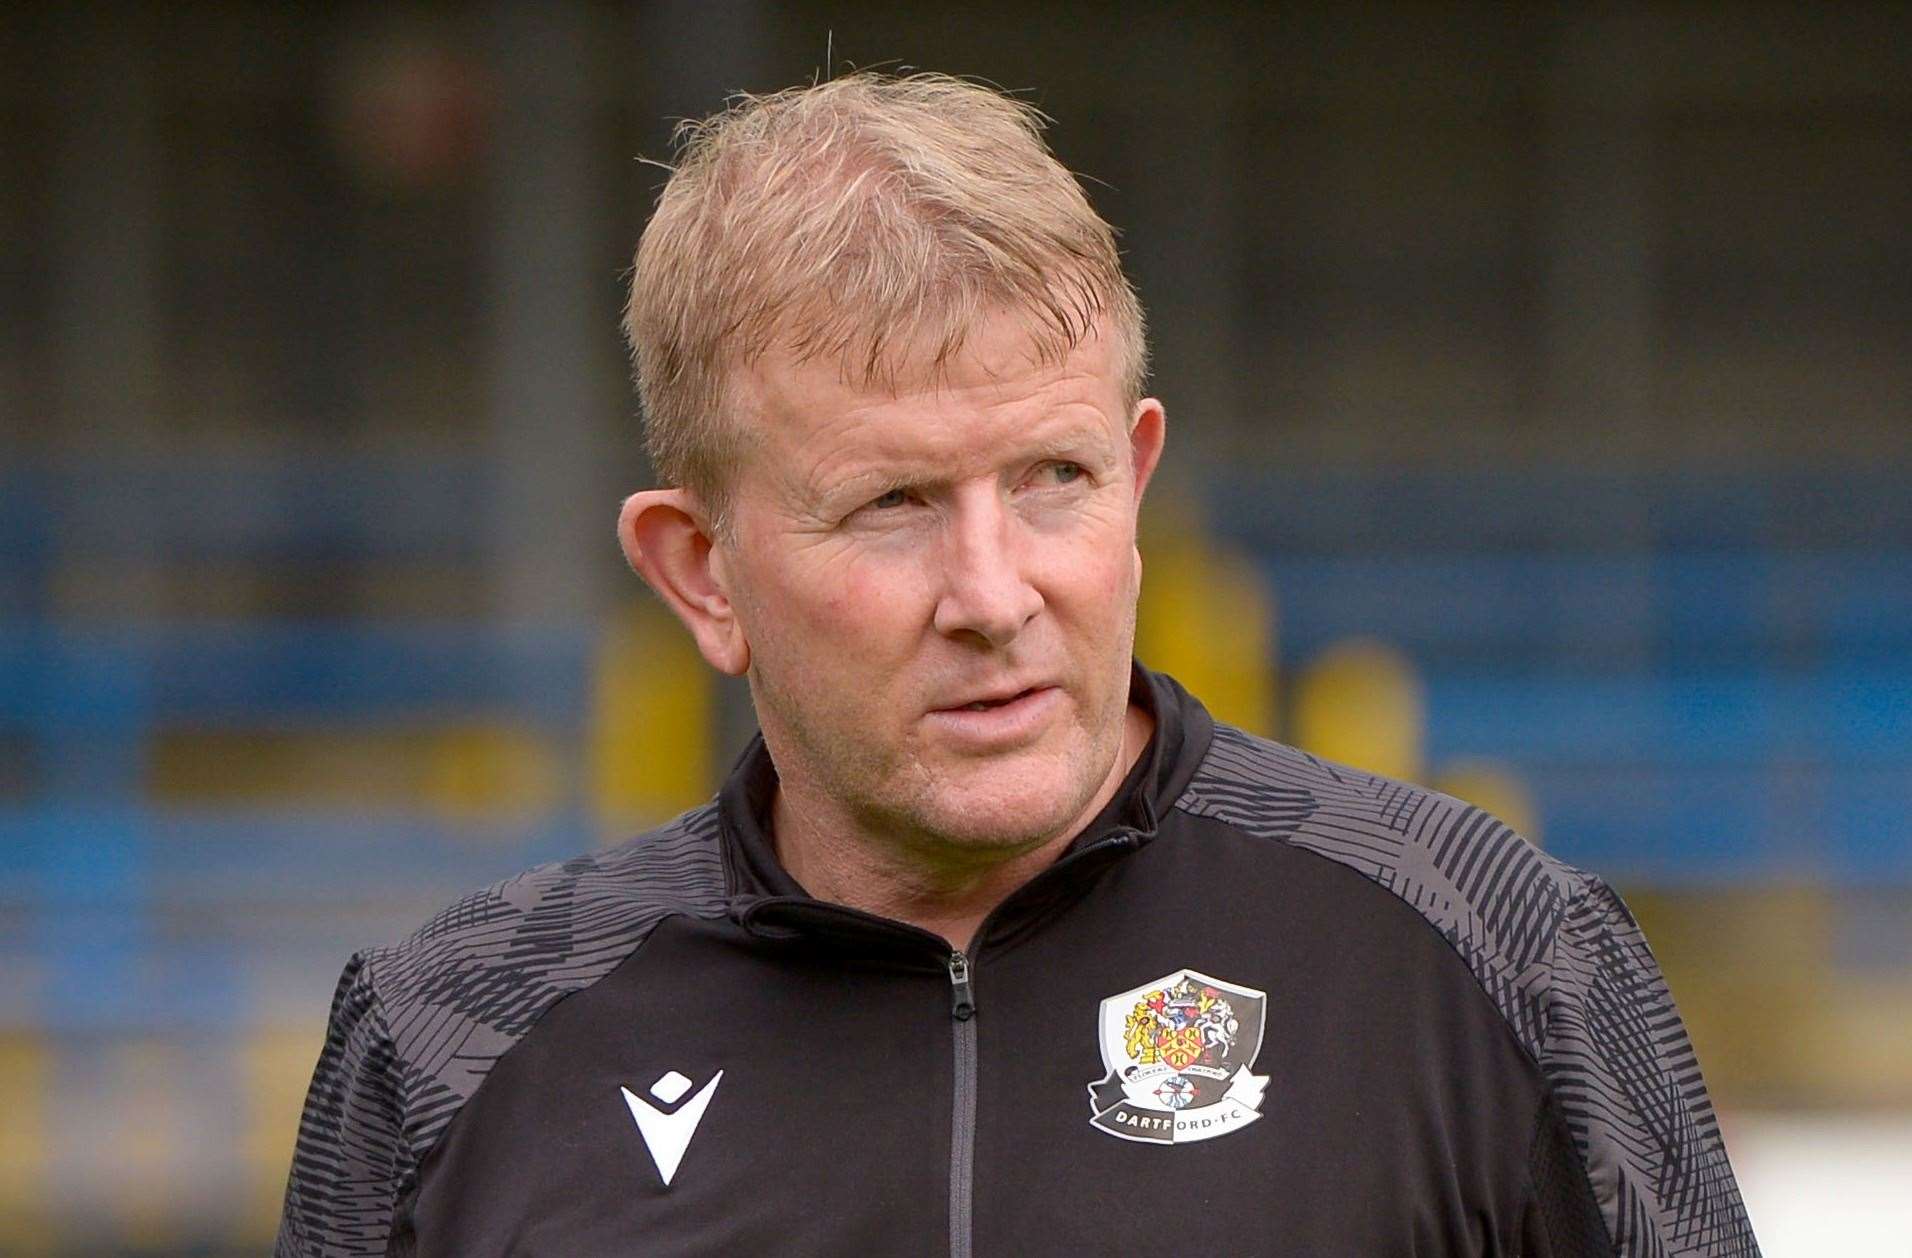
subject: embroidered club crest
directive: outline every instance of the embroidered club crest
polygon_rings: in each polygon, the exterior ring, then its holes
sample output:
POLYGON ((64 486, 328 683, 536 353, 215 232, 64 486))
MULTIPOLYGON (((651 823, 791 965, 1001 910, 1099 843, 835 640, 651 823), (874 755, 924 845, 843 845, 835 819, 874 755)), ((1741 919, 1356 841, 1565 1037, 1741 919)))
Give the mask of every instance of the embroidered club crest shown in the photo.
POLYGON ((1263 1039, 1266 993, 1222 982, 1193 970, 1184 969, 1101 1002, 1098 1025, 1100 1049, 1107 1076, 1089 1087, 1093 1126, 1121 1138, 1145 1143, 1176 1144, 1208 1139, 1237 1130, 1258 1119, 1267 1077, 1249 1073, 1263 1039))

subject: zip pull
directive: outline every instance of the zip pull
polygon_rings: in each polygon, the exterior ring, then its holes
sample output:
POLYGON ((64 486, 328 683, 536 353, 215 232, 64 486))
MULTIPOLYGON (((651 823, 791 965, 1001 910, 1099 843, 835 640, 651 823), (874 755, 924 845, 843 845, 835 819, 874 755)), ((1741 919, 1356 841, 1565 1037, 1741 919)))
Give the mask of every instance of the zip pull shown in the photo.
POLYGON ((973 1017, 976 1011, 972 985, 969 960, 961 950, 951 951, 948 961, 948 970, 952 987, 953 1015, 957 1021, 966 1021, 973 1017))

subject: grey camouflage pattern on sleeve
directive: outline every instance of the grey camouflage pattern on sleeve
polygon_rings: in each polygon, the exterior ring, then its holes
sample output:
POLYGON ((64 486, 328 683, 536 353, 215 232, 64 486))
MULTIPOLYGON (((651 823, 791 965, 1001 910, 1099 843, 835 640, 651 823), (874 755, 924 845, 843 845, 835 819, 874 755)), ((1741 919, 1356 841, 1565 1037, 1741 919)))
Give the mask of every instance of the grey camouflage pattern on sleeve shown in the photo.
POLYGON ((397 946, 356 954, 344 971, 298 1134, 276 1250, 277 1258, 363 1258, 388 1253, 398 1203, 416 1182, 417 1170, 456 1113, 482 1084, 493 1064, 562 998, 601 979, 634 952, 659 922, 670 915, 719 916, 725 910, 724 881, 714 804, 618 847, 534 869, 463 898, 397 946))
POLYGON ((395 1186, 409 1175, 412 1164, 402 1132, 403 1117, 392 1045, 363 952, 353 956, 343 972, 331 1009, 327 1033, 298 1134, 290 1182, 276 1250, 277 1255, 384 1254, 392 1216, 395 1186))
POLYGON ((1547 856, 1486 812, 1448 796, 1319 760, 1305 753, 1219 724, 1209 755, 1177 806, 1258 836, 1279 840, 1355 869, 1415 908, 1452 945, 1547 1078, 1586 1169, 1616 1253, 1629 1258, 1738 1258, 1758 1252, 1694 1053, 1656 961, 1620 899, 1601 880, 1547 856))

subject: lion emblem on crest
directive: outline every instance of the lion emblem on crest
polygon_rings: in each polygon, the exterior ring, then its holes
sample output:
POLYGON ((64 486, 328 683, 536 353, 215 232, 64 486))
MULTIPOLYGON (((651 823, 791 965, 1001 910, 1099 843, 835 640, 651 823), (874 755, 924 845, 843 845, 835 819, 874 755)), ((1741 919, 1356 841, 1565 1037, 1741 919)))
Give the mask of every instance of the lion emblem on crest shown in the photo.
POLYGON ((1113 1136, 1144 1143, 1172 1144, 1203 1140, 1241 1129, 1259 1118, 1267 1078, 1249 1071, 1262 1045, 1266 995, 1186 968, 1100 1002, 1099 1037, 1107 1077, 1089 1086, 1093 1125, 1113 1136))
POLYGON ((1197 983, 1185 976, 1174 986, 1149 993, 1133 1005, 1125 1030, 1125 1047, 1129 1056, 1142 1065, 1163 1061, 1178 1070, 1225 1052, 1234 1045, 1241 1025, 1230 1002, 1213 986, 1197 983))

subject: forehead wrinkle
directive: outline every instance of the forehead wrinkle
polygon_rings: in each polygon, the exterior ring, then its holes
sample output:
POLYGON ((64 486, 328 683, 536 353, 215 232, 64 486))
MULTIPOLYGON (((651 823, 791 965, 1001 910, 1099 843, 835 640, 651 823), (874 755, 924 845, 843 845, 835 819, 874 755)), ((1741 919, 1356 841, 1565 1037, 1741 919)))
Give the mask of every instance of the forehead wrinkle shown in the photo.
POLYGON ((1027 360, 1027 335, 1012 317, 985 324, 964 355, 907 388, 863 388, 826 362, 804 361, 787 350, 773 351, 738 367, 734 381, 738 413, 752 412, 760 440, 795 457, 771 459, 773 476, 810 501, 844 492, 845 487, 864 483, 955 479, 955 455, 993 469, 1008 459, 1049 457, 1093 443, 1113 455, 1129 425, 1121 383, 1107 370, 1111 344, 1099 336, 1058 362, 1038 365, 1027 360), (973 448, 979 426, 992 433, 980 451, 973 448), (853 429, 866 423, 871 433, 860 437, 853 429))
MULTIPOLYGON (((748 365, 767 373, 812 371, 846 399, 894 401, 912 397, 957 398, 1011 391, 1016 397, 1062 386, 1079 377, 1101 378, 1115 372, 1117 349, 1108 336, 1092 326, 1078 343, 1062 353, 1049 353, 1020 310, 995 308, 966 328, 958 345, 910 334, 907 328, 888 330, 881 371, 860 370, 850 359, 833 359, 817 354, 814 348, 792 343, 770 343, 747 357, 748 365)), ((1119 378, 1113 381, 1119 393, 1124 388, 1119 378)))
POLYGON ((929 445, 893 444, 886 449, 833 451, 820 459, 804 478, 813 493, 822 496, 861 487, 884 488, 900 485, 944 485, 970 477, 996 474, 1003 466, 1069 456, 1086 459, 1098 455, 1112 458, 1116 455, 1114 435, 1098 408, 1093 417, 1076 413, 1090 404, 1068 403, 1057 411, 1048 412, 1029 427, 1008 433, 979 450, 970 451, 962 420, 935 434, 929 445))

